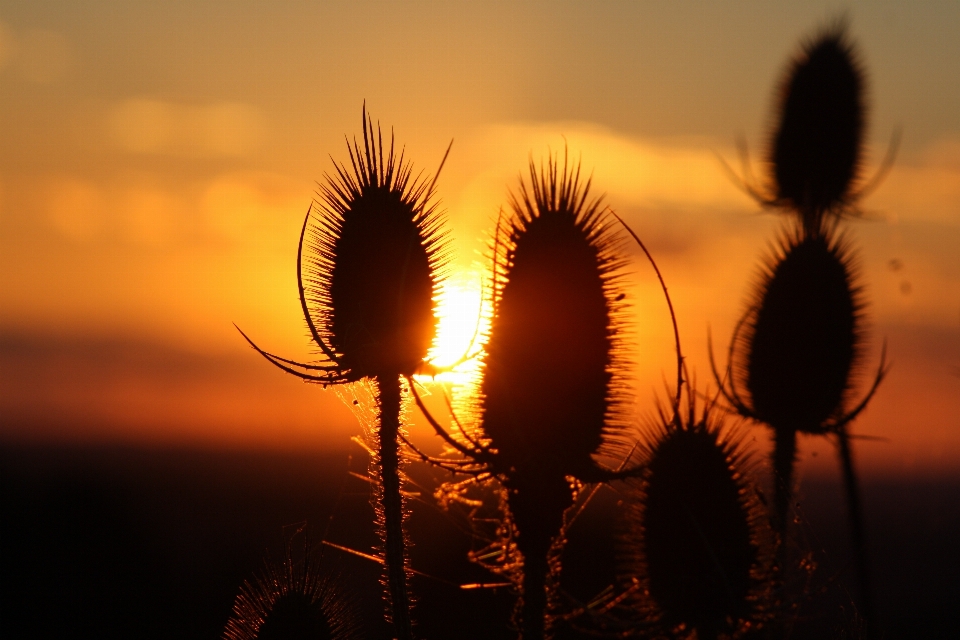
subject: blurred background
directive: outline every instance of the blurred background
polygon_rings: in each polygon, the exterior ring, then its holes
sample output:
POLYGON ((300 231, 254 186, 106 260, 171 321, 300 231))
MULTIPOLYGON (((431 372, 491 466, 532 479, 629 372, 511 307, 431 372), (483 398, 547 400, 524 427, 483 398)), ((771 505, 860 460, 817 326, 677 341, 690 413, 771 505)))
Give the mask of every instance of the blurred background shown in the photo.
MULTIPOLYGON (((641 236, 659 263, 676 306, 685 354, 701 388, 709 387, 708 329, 720 358, 785 221, 760 209, 724 171, 721 158, 740 170, 737 140, 745 140, 761 184, 778 83, 803 39, 844 17, 866 72, 870 107, 864 180, 875 173, 896 130, 903 136, 889 176, 860 202, 862 218, 844 225, 856 256, 870 330, 860 387, 869 383, 885 340, 892 371, 855 425, 857 463, 868 485, 867 507, 880 562, 901 562, 884 600, 896 638, 958 617, 941 605, 960 595, 941 586, 960 571, 957 554, 938 542, 960 533, 960 259, 960 6, 955 2, 489 2, 149 2, 102 0, 94 2, 0 2, 0 442, 4 489, 3 582, 29 602, 44 602, 47 586, 18 590, 29 564, 80 526, 115 528, 86 508, 63 509, 69 487, 83 500, 117 499, 138 519, 174 520, 183 478, 196 477, 200 546, 240 540, 219 579, 218 600, 168 633, 214 637, 225 620, 234 587, 254 569, 264 548, 279 543, 281 525, 338 509, 322 485, 273 498, 289 505, 245 529, 215 523, 216 505, 237 504, 246 523, 264 511, 238 487, 247 461, 301 460, 307 479, 315 462, 336 485, 349 455, 362 474, 366 455, 349 438, 360 433, 356 417, 336 394, 283 375, 250 350, 231 324, 236 323, 268 350, 298 359, 314 357, 300 312, 294 271, 297 236, 318 180, 347 158, 344 136, 360 135, 362 104, 425 174, 434 173, 451 138, 455 143, 437 185, 455 252, 443 301, 438 361, 452 361, 467 347, 477 321, 492 229, 527 163, 566 149, 593 178, 593 188, 641 236), (146 482, 165 507, 154 507, 139 483, 146 482), (61 536, 50 525, 74 517, 61 536), (933 583, 914 604, 902 599, 933 583)), ((641 430, 674 372, 670 319, 651 268, 635 257, 627 283, 633 316, 635 421, 641 430)), ((830 441, 802 440, 800 476, 808 487, 834 487, 838 468, 830 441)), ((160 548, 199 581, 174 542, 192 534, 145 526, 151 543, 117 539, 134 556, 160 548)), ((114 565, 48 561, 50 575, 108 576, 114 565)), ((760 461, 768 446, 766 431, 746 426, 760 461)), ((429 431, 411 414, 413 439, 438 449, 429 431)), ((830 488, 802 494, 840 503, 830 488)), ((842 507, 825 523, 825 532, 842 526, 842 507)), ((370 534, 369 515, 358 516, 358 536, 370 534)))

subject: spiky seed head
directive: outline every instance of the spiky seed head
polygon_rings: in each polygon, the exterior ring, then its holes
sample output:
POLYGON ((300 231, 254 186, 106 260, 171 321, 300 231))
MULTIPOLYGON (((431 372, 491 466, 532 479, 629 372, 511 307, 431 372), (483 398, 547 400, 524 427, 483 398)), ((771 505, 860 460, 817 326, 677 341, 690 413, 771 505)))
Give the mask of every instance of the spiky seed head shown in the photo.
POLYGON ((853 47, 841 26, 825 32, 804 46, 802 52, 792 64, 783 85, 779 111, 779 121, 773 139, 770 159, 773 166, 778 200, 800 213, 808 227, 817 228, 824 213, 849 205, 852 184, 857 177, 861 161, 865 121, 864 78, 853 47))
POLYGON ((280 565, 268 562, 262 575, 244 583, 235 601, 232 614, 224 631, 223 640, 355 640, 360 637, 359 618, 346 596, 338 591, 338 584, 324 577, 315 561, 307 557, 295 559, 289 555, 280 565))
POLYGON ((831 233, 812 236, 788 235, 757 288, 755 311, 744 335, 742 347, 745 352, 740 374, 750 395, 755 416, 775 428, 815 433, 821 432, 830 419, 840 415, 851 384, 851 373, 860 355, 862 338, 862 304, 853 282, 852 260, 842 240, 833 240, 831 233))
POLYGON ((375 130, 364 109, 362 149, 355 139, 349 147, 351 166, 335 164, 337 173, 320 186, 319 217, 309 236, 313 261, 310 274, 311 300, 321 320, 319 330, 338 357, 338 364, 348 372, 350 381, 380 375, 412 375, 422 364, 436 332, 435 300, 446 258, 446 245, 431 183, 412 176, 412 165, 405 160, 402 149, 397 157, 392 134, 386 150, 379 126, 375 130))
POLYGON ((618 252, 619 239, 610 225, 600 198, 589 199, 590 183, 580 184, 579 167, 558 166, 557 159, 550 157, 545 168, 530 164, 531 191, 521 178, 520 196, 510 196, 513 215, 496 243, 502 249, 496 258, 497 284, 494 293, 494 310, 486 350, 480 405, 484 429, 507 467, 535 475, 549 475, 552 479, 578 475, 593 462, 591 457, 600 446, 605 428, 614 429, 621 415, 616 377, 624 367, 620 339, 622 327, 618 276, 624 263, 618 252))
POLYGON ((321 608, 311 601, 308 595, 297 593, 292 593, 279 598, 274 605, 272 610, 265 620, 257 636, 258 640, 319 640, 333 637, 329 624, 321 608))
POLYGON ((735 631, 741 623, 755 617, 762 560, 759 531, 764 521, 743 469, 748 464, 737 436, 723 433, 719 424, 711 422, 705 411, 703 416, 660 425, 645 449, 647 468, 636 491, 637 499, 630 511, 630 530, 623 549, 628 578, 639 577, 652 602, 647 613, 667 629, 677 628, 696 629, 698 639, 735 631))
POLYGON ((609 225, 600 199, 589 199, 589 181, 581 186, 578 167, 568 167, 566 155, 562 169, 554 157, 549 157, 546 168, 530 164, 531 194, 522 178, 519 196, 510 195, 513 214, 504 231, 498 228, 495 249, 494 309, 487 343, 479 406, 484 431, 497 453, 494 470, 505 479, 517 546, 523 557, 523 593, 520 619, 523 637, 544 638, 550 587, 559 564, 549 561, 550 549, 562 546, 562 516, 571 503, 570 476, 579 477, 593 465, 592 456, 601 445, 605 429, 615 429, 620 418, 617 376, 623 366, 618 313, 622 305, 617 284, 618 271, 624 262, 617 255, 618 238, 609 225))

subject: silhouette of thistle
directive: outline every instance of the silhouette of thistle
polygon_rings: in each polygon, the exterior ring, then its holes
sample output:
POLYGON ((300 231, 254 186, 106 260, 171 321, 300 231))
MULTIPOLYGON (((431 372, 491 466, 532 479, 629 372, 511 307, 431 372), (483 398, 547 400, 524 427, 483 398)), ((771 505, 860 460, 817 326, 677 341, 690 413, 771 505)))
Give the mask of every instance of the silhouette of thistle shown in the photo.
POLYGON ((754 294, 754 301, 739 323, 731 341, 727 372, 723 377, 713 371, 727 400, 743 415, 767 424, 774 430, 774 523, 781 536, 781 560, 785 557, 783 547, 792 496, 797 433, 836 434, 843 469, 865 616, 869 617, 870 597, 862 514, 847 425, 863 410, 885 374, 885 357, 865 398, 850 410, 854 374, 864 353, 864 304, 847 242, 836 232, 840 219, 850 214, 866 189, 854 190, 861 163, 865 116, 863 75, 842 26, 826 32, 807 45, 790 70, 781 99, 779 124, 773 137, 770 154, 776 195, 766 196, 746 185, 762 204, 784 210, 796 219, 796 231, 788 231, 765 267, 754 294))
POLYGON ((807 46, 799 59, 795 60, 782 89, 779 126, 772 142, 770 161, 773 167, 776 189, 776 202, 785 208, 802 214, 805 235, 814 235, 820 231, 825 214, 847 209, 856 201, 857 195, 850 190, 862 163, 862 142, 865 125, 865 106, 863 96, 863 76, 853 50, 841 28, 823 34, 807 46))
POLYGON ((491 439, 508 493, 508 504, 517 534, 516 544, 523 557, 523 589, 520 623, 524 640, 549 636, 545 618, 553 574, 550 556, 558 554, 562 544, 563 512, 572 505, 571 478, 589 482, 599 477, 593 457, 608 436, 616 436, 622 427, 622 383, 616 376, 625 372, 621 338, 622 320, 618 277, 625 261, 617 252, 618 237, 613 231, 599 199, 588 200, 590 181, 581 188, 578 168, 568 170, 566 159, 562 169, 550 158, 545 169, 530 165, 531 193, 522 179, 519 196, 511 196, 513 216, 497 245, 504 249, 497 257, 495 305, 486 352, 480 402, 484 433, 491 439))
POLYGON ((395 153, 392 133, 387 151, 378 125, 377 131, 363 108, 363 146, 348 143, 350 167, 334 163, 336 174, 319 187, 320 201, 310 206, 302 229, 298 248, 297 273, 301 305, 310 334, 324 356, 320 364, 304 364, 268 353, 246 338, 254 348, 276 366, 307 381, 327 385, 371 379, 376 381, 378 421, 376 454, 372 464, 378 477, 376 506, 384 537, 384 554, 389 611, 399 640, 412 639, 403 524, 404 507, 400 489, 400 423, 402 378, 431 368, 425 361, 436 330, 435 300, 447 254, 440 217, 432 200, 436 178, 431 182, 412 176, 412 165, 395 153), (309 251, 308 278, 304 278, 303 254, 305 240, 309 251))
POLYGON ((263 572, 251 580, 245 581, 235 601, 232 613, 222 636, 223 640, 356 640, 361 637, 359 617, 337 583, 321 574, 318 560, 311 556, 305 535, 303 551, 299 554, 294 553, 292 542, 301 529, 285 541, 284 558, 281 564, 266 562, 263 572))
POLYGON ((751 406, 746 412, 772 427, 775 433, 774 468, 777 480, 775 491, 775 511, 778 527, 782 530, 786 522, 791 492, 797 433, 823 434, 833 432, 855 416, 842 413, 851 391, 851 374, 862 357, 863 329, 862 302, 859 290, 852 285, 855 274, 849 252, 842 240, 834 240, 827 231, 814 235, 795 235, 784 240, 779 252, 770 258, 764 275, 755 293, 756 297, 739 346, 742 350, 739 377, 749 393, 751 406))
POLYGON ((599 199, 589 199, 590 182, 581 185, 578 167, 569 167, 566 155, 562 169, 552 156, 543 168, 530 163, 530 191, 522 178, 519 196, 511 195, 512 218, 498 227, 494 242, 493 314, 483 361, 484 372, 476 405, 484 427, 482 441, 462 430, 458 439, 445 432, 428 413, 414 390, 418 404, 439 435, 466 457, 458 461, 420 457, 448 469, 477 475, 492 474, 506 487, 509 522, 505 528, 513 533, 515 548, 522 557, 521 597, 517 613, 522 638, 528 640, 551 636, 548 606, 560 567, 559 555, 563 545, 564 511, 573 504, 572 481, 600 482, 632 471, 616 472, 601 468, 592 457, 603 448, 612 455, 624 441, 622 407, 625 367, 622 314, 624 307, 619 281, 626 260, 617 252, 620 239, 599 199))
POLYGON ((768 579, 767 521, 748 477, 749 459, 738 432, 724 429, 707 405, 698 415, 693 393, 688 391, 690 399, 686 413, 674 410, 672 418, 661 412, 654 432, 640 451, 646 468, 640 479, 628 481, 633 495, 628 513, 629 528, 622 545, 621 570, 626 582, 634 585, 632 604, 648 632, 673 637, 689 637, 694 630, 698 640, 737 635, 762 623, 768 579))

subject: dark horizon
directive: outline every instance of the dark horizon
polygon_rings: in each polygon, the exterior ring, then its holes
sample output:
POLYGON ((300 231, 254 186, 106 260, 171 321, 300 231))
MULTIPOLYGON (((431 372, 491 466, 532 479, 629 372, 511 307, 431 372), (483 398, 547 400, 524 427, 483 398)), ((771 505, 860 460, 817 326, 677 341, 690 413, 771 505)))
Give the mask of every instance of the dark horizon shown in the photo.
MULTIPOLYGON (((3 590, 1 617, 8 637, 215 638, 221 635, 240 583, 260 571, 266 558, 281 558, 285 527, 306 521, 314 546, 322 539, 367 553, 376 542, 368 484, 346 472, 366 473, 365 452, 358 447, 320 454, 189 451, 110 446, 63 447, 7 445, 0 448, 3 590)), ((874 568, 876 602, 887 638, 948 638, 960 622, 960 613, 953 605, 960 597, 960 555, 954 543, 960 531, 960 475, 915 481, 864 481, 869 546, 874 568)), ((507 626, 514 601, 508 590, 460 590, 452 585, 498 579, 465 560, 471 543, 452 517, 415 501, 410 520, 412 568, 433 577, 412 577, 418 602, 413 611, 423 638, 513 638, 507 626)), ((805 544, 815 564, 797 637, 826 637, 851 623, 851 596, 855 591, 840 478, 805 477, 800 479, 797 538, 805 544)), ((572 531, 564 559, 563 588, 585 601, 609 585, 613 550, 610 541, 617 524, 617 493, 605 488, 572 531)), ((340 576, 347 592, 355 595, 367 622, 382 620, 379 589, 374 589, 381 567, 368 560, 327 547, 322 566, 340 576)), ((437 472, 414 463, 410 473, 423 487, 437 472)), ((387 633, 375 623, 367 629, 373 638, 387 633)))

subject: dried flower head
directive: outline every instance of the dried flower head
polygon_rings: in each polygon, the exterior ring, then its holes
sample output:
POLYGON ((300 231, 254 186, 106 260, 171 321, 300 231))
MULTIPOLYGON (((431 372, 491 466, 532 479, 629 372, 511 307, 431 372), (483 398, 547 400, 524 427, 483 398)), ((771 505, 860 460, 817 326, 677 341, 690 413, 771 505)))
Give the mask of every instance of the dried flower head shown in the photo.
POLYGON ((671 420, 662 415, 644 451, 646 471, 633 487, 634 497, 628 516, 630 526, 622 547, 624 577, 631 583, 636 579, 642 587, 633 602, 645 619, 664 631, 695 630, 697 639, 733 635, 761 619, 762 596, 767 584, 765 579, 768 542, 763 514, 754 489, 747 478, 750 462, 737 431, 724 430, 705 408, 698 416, 692 402, 685 417, 677 413, 671 420))
POLYGON ((552 157, 544 170, 530 164, 531 189, 521 180, 520 196, 511 196, 513 216, 502 231, 498 232, 493 316, 486 348, 480 405, 484 431, 492 440, 503 466, 522 474, 583 478, 592 474, 594 455, 604 441, 604 434, 615 434, 622 423, 623 377, 626 368, 621 277, 625 261, 619 250, 621 241, 599 198, 589 199, 590 181, 581 187, 578 168, 559 167, 552 157))
POLYGON ((862 148, 865 126, 864 77, 853 46, 846 36, 843 26, 839 26, 824 32, 806 44, 788 72, 783 85, 779 111, 779 121, 771 144, 770 155, 776 186, 776 199, 783 205, 801 214, 807 227, 817 229, 824 214, 845 209, 855 199, 851 188, 858 176, 862 160, 862 148))
POLYGON ((309 207, 298 245, 297 274, 302 310, 313 341, 324 356, 321 364, 307 364, 283 358, 262 350, 247 338, 251 345, 276 366, 303 379, 325 385, 352 382, 365 378, 410 376, 427 366, 425 360, 437 329, 436 299, 448 256, 448 248, 442 228, 443 218, 433 201, 435 181, 412 176, 412 165, 395 152, 393 134, 386 151, 379 127, 375 128, 363 109, 363 147, 355 140, 348 144, 350 167, 334 162, 336 176, 327 176, 319 191, 320 200, 309 207))
POLYGON ((843 415, 844 405, 852 384, 851 374, 863 353, 863 301, 859 289, 853 285, 855 271, 849 250, 842 239, 834 240, 830 234, 802 237, 791 236, 783 240, 778 252, 768 263, 755 293, 755 302, 746 324, 742 342, 741 380, 749 393, 750 411, 758 419, 776 428, 821 434, 843 415))
POLYGON ((366 121, 362 153, 355 140, 350 152, 352 172, 342 165, 336 165, 337 176, 320 187, 322 213, 308 240, 314 261, 309 267, 310 299, 316 306, 324 328, 321 335, 351 380, 385 373, 409 375, 421 368, 436 330, 435 300, 446 255, 442 223, 432 199, 434 184, 412 177, 412 166, 404 160, 403 151, 396 157, 392 134, 389 151, 384 155, 382 134, 366 121))
POLYGON ((284 561, 279 564, 267 562, 262 574, 243 584, 233 606, 233 611, 224 631, 223 640, 357 640, 360 636, 360 625, 357 613, 339 584, 325 576, 319 568, 319 561, 309 554, 304 537, 304 552, 296 557, 291 547, 291 540, 287 541, 284 561))

